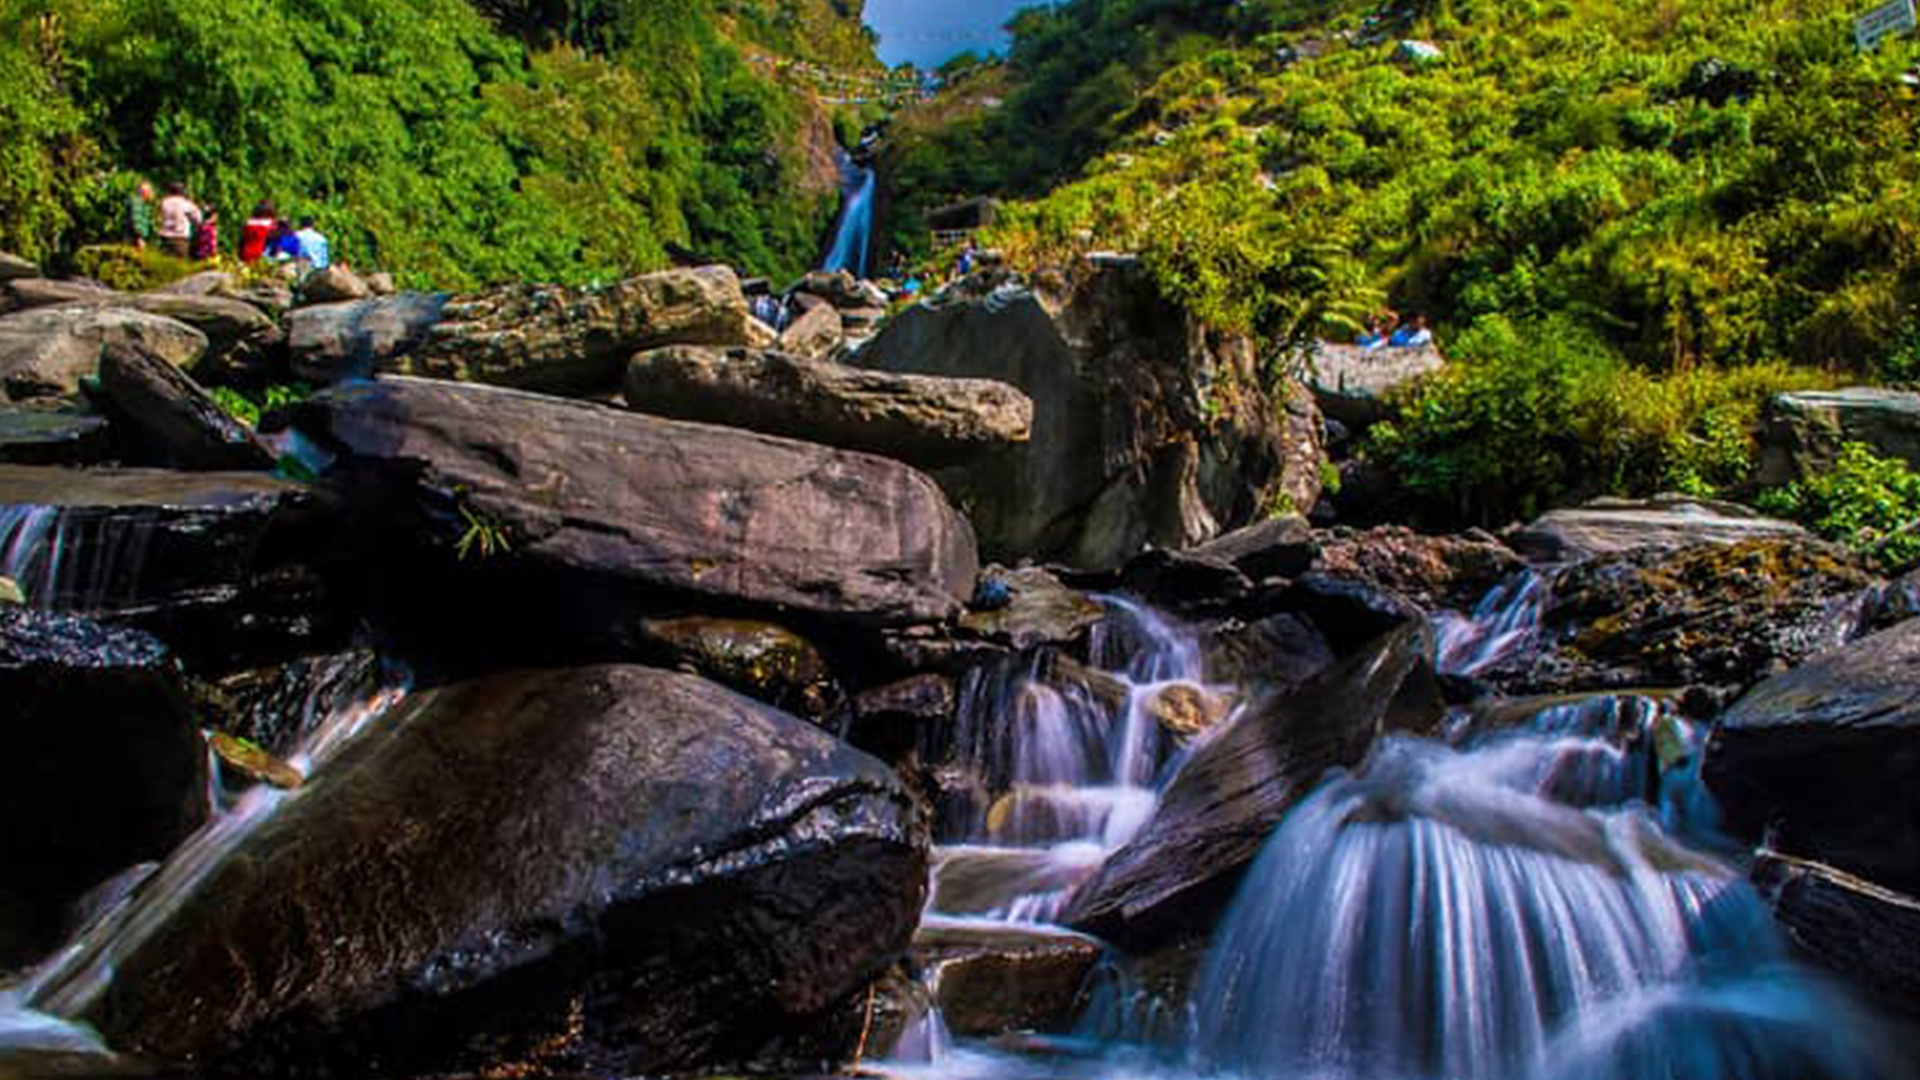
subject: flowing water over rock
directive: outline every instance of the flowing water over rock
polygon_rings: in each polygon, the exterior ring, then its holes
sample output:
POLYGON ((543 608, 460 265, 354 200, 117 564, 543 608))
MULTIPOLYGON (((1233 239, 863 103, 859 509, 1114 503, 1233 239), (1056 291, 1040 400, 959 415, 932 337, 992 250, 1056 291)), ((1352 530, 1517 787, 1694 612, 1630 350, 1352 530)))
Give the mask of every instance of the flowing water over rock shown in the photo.
POLYGON ((1549 597, 1546 571, 1529 569, 1520 572, 1489 592, 1468 617, 1455 612, 1443 612, 1435 619, 1438 670, 1446 674, 1473 675, 1527 649, 1536 642, 1542 615, 1549 597))
MULTIPOLYGON (((1679 715, 1671 695, 1620 693, 1541 699, 1455 719, 1445 741, 1394 734, 1358 770, 1336 770, 1274 830, 1179 1001, 1147 991, 1117 963, 1093 980, 1078 1034, 985 1044, 949 1036, 936 1009, 903 1039, 891 1068, 906 1075, 947 1077, 1108 1076, 1481 1080, 1545 1077, 1874 1077, 1903 1075, 1906 1065, 1877 1056, 1882 1039, 1842 993, 1790 961, 1769 914, 1713 829, 1713 806, 1698 778, 1703 732, 1679 715)), ((1084 699, 1017 680, 989 705, 973 701, 973 751, 996 768, 1087 805, 1117 775, 1140 790, 1150 815, 1155 785, 1179 767, 1179 755, 1127 742, 1138 727, 1103 725, 1084 699), (998 716, 1009 742, 982 737, 998 716)), ((1011 839, 1054 876, 1032 887, 1049 901, 982 911, 985 918, 1044 919, 1053 889, 1110 854, 1112 811, 1045 817, 1054 831, 1012 829, 1011 839)), ((1496 590, 1473 619, 1442 625, 1442 651, 1456 672, 1524 648, 1544 591, 1531 573, 1496 590)), ((1122 607, 1115 620, 1150 642, 1126 669, 1129 708, 1161 680, 1199 671, 1192 652, 1150 615, 1122 607)), ((982 847, 949 847, 951 874, 982 847)), ((987 834, 1015 817, 988 813, 987 834)), ((938 889, 929 922, 944 918, 938 889)))

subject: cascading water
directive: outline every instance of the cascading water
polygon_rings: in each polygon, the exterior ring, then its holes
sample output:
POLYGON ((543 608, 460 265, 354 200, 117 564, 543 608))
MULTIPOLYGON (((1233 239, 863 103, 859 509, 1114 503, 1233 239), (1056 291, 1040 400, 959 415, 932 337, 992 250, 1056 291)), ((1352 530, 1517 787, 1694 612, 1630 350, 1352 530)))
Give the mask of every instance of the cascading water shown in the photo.
MULTIPOLYGON (((1159 716, 1171 694, 1197 701, 1223 701, 1216 689, 1203 685, 1201 652, 1191 635, 1144 607, 1109 598, 1109 617, 1092 633, 1091 669, 1064 672, 1051 657, 975 677, 963 694, 955 735, 956 754, 998 796, 984 812, 949 826, 949 840, 934 849, 933 883, 922 927, 933 930, 1079 936, 1051 923, 1074 889, 1151 819, 1160 787, 1179 758, 1176 740, 1165 732, 1159 716)), ((941 1063, 952 1040, 936 1007, 905 1031, 891 1054, 896 1062, 941 1063)), ((929 998, 937 998, 938 968, 927 973, 929 998)))
POLYGON ((130 522, 81 514, 65 507, 33 505, 0 505, 0 575, 15 580, 31 606, 66 611, 95 610, 118 603, 136 594, 153 530, 152 521, 130 522))
POLYGON ((1445 674, 1473 675, 1533 645, 1538 635, 1542 613, 1549 598, 1546 571, 1527 568, 1488 592, 1469 616, 1446 611, 1435 618, 1437 668, 1445 674))
MULTIPOLYGON (((90 1030, 76 1022, 112 981, 118 958, 132 954, 241 842, 300 793, 258 784, 246 790, 230 807, 223 809, 159 866, 135 871, 137 883, 119 888, 120 900, 102 907, 74 939, 15 984, 0 988, 0 1050, 105 1054, 106 1048, 90 1030)), ((287 762, 304 776, 312 775, 358 735, 392 710, 407 693, 410 678, 398 670, 345 700, 317 697, 312 705, 324 714, 301 719, 302 736, 287 762)), ((315 693, 326 696, 335 690, 321 681, 315 693)))
POLYGON ((866 277, 868 253, 870 246, 877 174, 872 168, 855 164, 849 160, 842 166, 848 181, 843 187, 843 205, 835 227, 833 240, 822 263, 822 269, 829 271, 847 270, 858 278, 866 277))

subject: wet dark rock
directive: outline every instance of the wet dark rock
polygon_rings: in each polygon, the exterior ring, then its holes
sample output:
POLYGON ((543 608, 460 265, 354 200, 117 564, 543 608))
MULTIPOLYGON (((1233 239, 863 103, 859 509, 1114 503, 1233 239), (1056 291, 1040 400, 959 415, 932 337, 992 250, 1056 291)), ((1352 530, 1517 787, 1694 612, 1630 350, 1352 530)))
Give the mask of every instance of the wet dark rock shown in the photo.
POLYGON ((891 374, 761 350, 674 346, 636 354, 626 369, 624 397, 629 408, 652 415, 718 424, 877 454, 924 468, 950 466, 1006 450, 1029 439, 1033 406, 1026 396, 1007 384, 989 380, 891 374))
POLYGON ((1029 567, 1017 570, 989 569, 991 578, 1004 584, 1010 596, 1007 604, 989 609, 969 611, 960 618, 960 625, 969 632, 1018 650, 1045 644, 1065 646, 1084 640, 1086 633, 1106 616, 1106 610, 1087 594, 1062 583, 1054 574, 1043 568, 1029 567))
POLYGON ((210 725, 252 742, 282 758, 292 753, 300 740, 335 712, 370 699, 383 680, 383 665, 378 655, 368 649, 352 649, 341 652, 298 657, 284 662, 232 672, 190 683, 190 691, 198 709, 210 725))
POLYGON ((1319 546, 1306 519, 1296 513, 1266 519, 1225 534, 1191 549, 1189 553, 1231 564, 1251 581, 1257 582, 1270 577, 1291 577, 1305 572, 1312 566, 1319 553, 1319 546))
POLYGON ((1431 669, 1432 638, 1423 622, 1401 627, 1289 693, 1254 701, 1213 737, 1201 743, 1168 786, 1154 819, 1076 892, 1061 921, 1132 951, 1203 932, 1229 901, 1243 873, 1281 817, 1332 768, 1356 766, 1386 729, 1432 731, 1444 714, 1431 669))
POLYGON ((1772 848, 1824 862, 1907 893, 1920 893, 1920 718, 1920 619, 1910 621, 1806 662, 1755 687, 1727 710, 1710 736, 1702 775, 1720 802, 1725 826, 1737 836, 1766 840, 1772 848))
POLYGON ((600 289, 515 285, 455 298, 445 306, 442 321, 423 344, 397 359, 393 368, 406 374, 473 381, 553 393, 592 394, 618 389, 627 360, 636 352, 671 344, 738 346, 752 344, 749 308, 735 273, 723 265, 645 274, 600 289))
POLYGON ((67 906, 111 875, 135 863, 161 857, 203 821, 207 815, 205 750, 174 661, 159 640, 136 630, 106 626, 85 618, 0 604, 0 700, 5 702, 5 722, 0 724, 0 867, 0 967, 25 961, 61 940, 67 906))
POLYGON ((1810 539, 1778 539, 1679 548, 1643 547, 1577 564, 1552 578, 1551 599, 1541 616, 1546 646, 1476 673, 1513 693, 1642 687, 1746 686, 1845 641, 1857 625, 1857 598, 1879 581, 1844 550, 1810 539))
POLYGON ((747 695, 780 708, 815 720, 824 716, 845 697, 820 653, 807 639, 783 627, 763 621, 687 615, 679 618, 643 620, 641 633, 646 641, 658 649, 663 664, 684 667, 747 695))
POLYGON ((288 315, 287 346, 295 376, 322 384, 371 375, 424 344, 439 321, 449 299, 445 294, 405 293, 346 303, 302 306, 288 315))
POLYGON ((111 452, 110 432, 105 418, 76 411, 0 406, 0 463, 31 465, 76 465, 93 464, 106 459, 111 452))
POLYGON ((264 470, 272 466, 276 455, 251 429, 230 415, 192 379, 166 359, 134 344, 109 342, 102 351, 99 367, 99 397, 115 419, 117 441, 138 464, 197 470, 264 470))
POLYGON ((1425 622, 1425 613, 1411 601, 1393 590, 1364 581, 1333 577, 1319 571, 1301 576, 1287 587, 1279 600, 1279 609, 1306 617, 1324 637, 1336 655, 1344 656, 1365 644, 1410 622, 1425 622))
POLYGON ((330 647, 344 637, 350 622, 340 581, 345 553, 336 504, 317 490, 257 473, 190 473, 126 469, 77 470, 0 465, 0 505, 43 516, 60 556, 56 573, 45 560, 30 563, 20 580, 35 605, 82 613, 152 631, 194 671, 227 670, 330 647))
MULTIPOLYGON (((608 1075, 725 1068, 837 1011, 907 948, 924 892, 926 839, 910 799, 886 767, 802 722, 693 677, 627 665, 503 674, 422 693, 336 759, 207 878, 148 942, 121 959, 114 983, 86 1015, 116 1046, 222 1073, 332 1075, 372 1069, 397 1074, 521 1067, 608 1075)), ((832 1067, 817 1060, 783 1063, 788 1072, 832 1067)))
POLYGON ((1663 494, 1645 499, 1599 499, 1577 508, 1552 511, 1504 537, 1510 546, 1532 561, 1559 563, 1648 549, 1669 551, 1701 544, 1733 544, 1770 539, 1803 539, 1811 535, 1798 525, 1765 516, 1738 504, 1663 494))
POLYGON ((1226 561, 1191 552, 1174 552, 1156 549, 1141 554, 1128 561, 1119 575, 1120 587, 1127 593, 1140 598, 1155 608, 1187 618, 1219 613, 1230 609, 1252 592, 1252 585, 1243 573, 1226 561))
POLYGON ((1437 349, 1430 347, 1414 348, 1390 347, 1373 349, 1322 343, 1309 358, 1307 382, 1323 415, 1360 432, 1390 415, 1390 395, 1419 380, 1444 370, 1447 363, 1437 349))
POLYGON ((1826 472, 1837 462, 1844 443, 1861 442, 1879 456, 1893 458, 1920 468, 1920 393, 1879 387, 1849 387, 1828 391, 1806 391, 1776 395, 1769 403, 1761 429, 1761 463, 1758 482, 1775 486, 1826 472))
POLYGON ((953 677, 929 671, 863 691, 854 698, 851 722, 845 736, 850 743, 889 762, 898 762, 918 746, 927 733, 939 730, 951 722, 958 701, 953 677))
POLYGON ((1082 567, 1113 568, 1148 546, 1180 550, 1252 520, 1280 501, 1310 507, 1319 491, 1319 423, 1309 395, 1268 396, 1256 346, 1250 339, 1212 333, 1161 295, 1137 260, 1092 264, 1070 289, 986 288, 970 279, 900 313, 858 351, 856 363, 883 371, 995 379, 1016 386, 1034 401, 1033 439, 1019 449, 936 477, 968 511, 988 556, 1011 563, 1023 558, 1054 559, 1082 567))
POLYGON ((236 774, 250 782, 263 783, 282 790, 295 790, 304 785, 305 777, 299 769, 248 740, 219 731, 212 731, 207 737, 209 747, 220 760, 223 768, 223 783, 226 772, 236 774))
POLYGON ((928 479, 909 468, 879 457, 499 388, 420 379, 393 378, 334 387, 296 409, 297 426, 342 458, 336 471, 363 506, 361 521, 384 556, 416 547, 423 563, 395 575, 388 587, 440 633, 518 637, 555 649, 624 632, 665 600, 727 604, 742 614, 828 619, 874 626, 946 620, 972 591, 976 565, 971 530, 928 479))
POLYGON ((1485 533, 1441 536, 1424 535, 1401 526, 1384 526, 1358 532, 1339 530, 1320 535, 1315 570, 1335 579, 1363 582, 1390 590, 1427 610, 1471 610, 1486 593, 1524 565, 1512 549, 1485 533))
POLYGON ((886 670, 896 676, 917 673, 936 673, 957 678, 973 668, 1008 656, 1014 649, 1003 641, 983 639, 968 633, 955 633, 947 628, 921 625, 883 631, 876 645, 877 658, 883 662, 886 670))
POLYGON ((1072 1030, 1079 991, 1102 956, 1102 944, 1090 938, 1056 931, 1039 932, 1013 927, 1002 929, 935 927, 923 929, 916 935, 911 959, 922 972, 937 972, 935 1001, 951 1034, 964 1037, 984 1037, 1016 1032, 1063 1032, 1072 1030))
POLYGON ((1886 888, 1823 864, 1764 851, 1756 858, 1752 870, 1753 882, 1798 953, 1839 975, 1886 1008, 1920 1021, 1920 899, 1886 888))
POLYGON ((96 375, 102 349, 111 342, 139 347, 183 369, 195 363, 207 350, 207 336, 182 322, 132 309, 76 305, 43 308, 0 316, 0 397, 17 402, 34 398, 78 396, 82 380, 96 375))
POLYGON ((1224 684, 1284 690, 1298 685, 1334 663, 1337 658, 1325 636, 1304 616, 1284 612, 1247 622, 1231 621, 1212 627, 1202 640, 1208 681, 1224 684))

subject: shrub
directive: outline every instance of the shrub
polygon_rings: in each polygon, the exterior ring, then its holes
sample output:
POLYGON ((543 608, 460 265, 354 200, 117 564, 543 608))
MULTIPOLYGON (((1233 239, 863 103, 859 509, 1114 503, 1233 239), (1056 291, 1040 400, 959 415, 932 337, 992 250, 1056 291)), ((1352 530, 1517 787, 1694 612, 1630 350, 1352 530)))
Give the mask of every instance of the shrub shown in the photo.
POLYGON ((157 249, 118 244, 102 244, 81 248, 74 256, 75 267, 81 273, 113 288, 131 292, 147 291, 182 279, 206 268, 204 263, 176 258, 157 249))
POLYGON ((1878 456, 1864 443, 1848 442, 1831 471, 1762 493, 1755 503, 1763 510, 1798 520, 1819 535, 1876 557, 1896 573, 1920 563, 1920 475, 1902 461, 1878 456))

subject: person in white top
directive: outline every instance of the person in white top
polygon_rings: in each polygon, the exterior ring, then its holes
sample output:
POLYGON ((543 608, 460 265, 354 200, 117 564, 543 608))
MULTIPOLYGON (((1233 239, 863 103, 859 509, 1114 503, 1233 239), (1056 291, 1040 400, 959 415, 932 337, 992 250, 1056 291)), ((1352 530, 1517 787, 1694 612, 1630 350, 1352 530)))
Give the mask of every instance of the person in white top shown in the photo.
POLYGON ((181 259, 189 258, 192 240, 202 220, 201 209, 187 196, 185 185, 179 181, 168 185, 167 195, 160 202, 158 236, 161 248, 168 254, 181 259))

